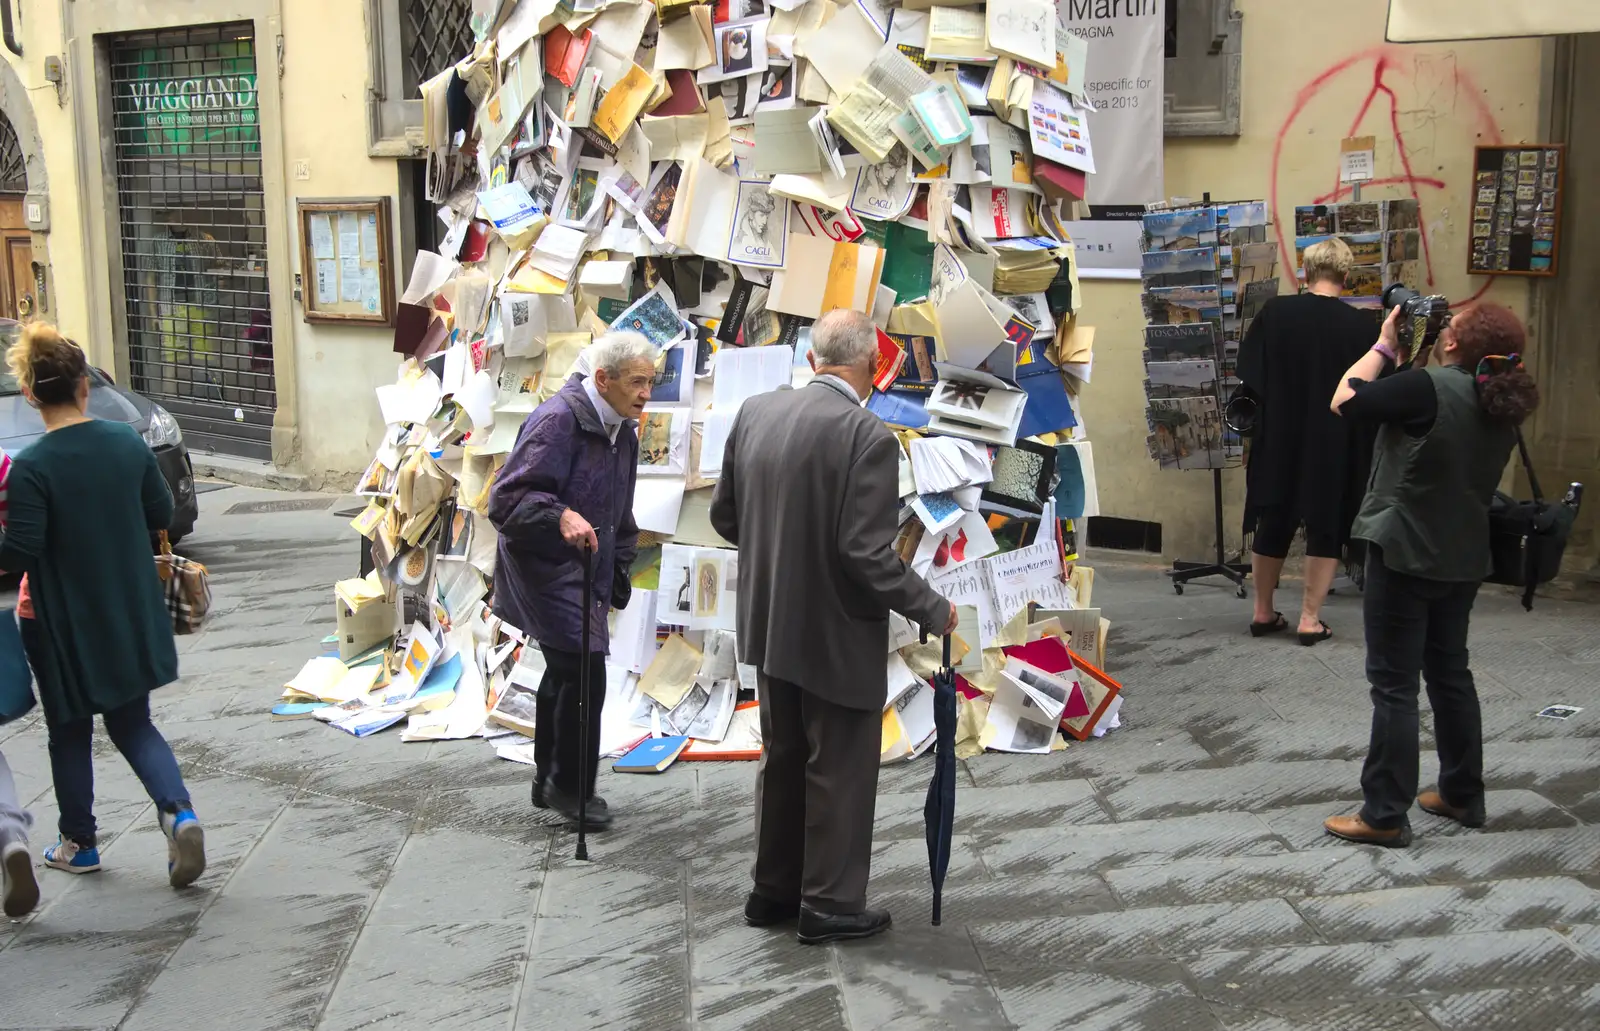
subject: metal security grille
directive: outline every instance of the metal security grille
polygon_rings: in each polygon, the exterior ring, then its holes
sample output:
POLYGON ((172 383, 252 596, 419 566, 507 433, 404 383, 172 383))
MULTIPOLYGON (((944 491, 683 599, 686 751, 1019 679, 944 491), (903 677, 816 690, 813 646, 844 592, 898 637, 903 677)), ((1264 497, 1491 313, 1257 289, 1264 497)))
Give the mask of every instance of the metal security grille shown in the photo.
POLYGON ((136 34, 116 38, 110 47, 114 143, 124 282, 123 297, 133 389, 159 402, 177 418, 191 447, 269 460, 272 417, 276 404, 253 30, 249 23, 136 34))
POLYGON ((474 37, 470 26, 471 0, 401 0, 402 8, 401 29, 404 54, 403 82, 404 96, 416 97, 418 86, 470 54, 474 46, 474 37))

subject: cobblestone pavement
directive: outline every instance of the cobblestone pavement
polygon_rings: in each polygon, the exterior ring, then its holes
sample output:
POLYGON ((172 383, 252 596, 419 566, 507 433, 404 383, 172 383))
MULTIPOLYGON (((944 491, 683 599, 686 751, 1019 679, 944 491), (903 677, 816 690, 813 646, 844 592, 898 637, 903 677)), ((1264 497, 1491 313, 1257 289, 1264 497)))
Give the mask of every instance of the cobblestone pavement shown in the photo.
MULTIPOLYGON (((1480 601, 1472 639, 1488 735, 1489 825, 1474 833, 1417 812, 1415 845, 1404 852, 1353 847, 1322 836, 1321 818, 1353 807, 1367 729, 1357 597, 1334 597, 1326 615, 1339 636, 1315 648, 1246 636, 1247 605, 1222 588, 1196 587, 1176 598, 1154 567, 1100 556, 1096 599, 1112 620, 1111 670, 1128 683, 1123 729, 1049 757, 984 756, 965 762, 943 928, 931 928, 920 816, 927 761, 883 771, 871 889, 898 921, 888 936, 848 946, 809 948, 740 921, 752 848, 752 764, 679 764, 659 778, 601 776, 620 828, 593 839, 592 864, 572 862, 572 836, 545 824, 528 806, 529 768, 497 760, 482 742, 402 745, 396 732, 358 742, 317 723, 268 721, 273 696, 331 628, 330 582, 355 571, 356 543, 333 509, 230 515, 232 505, 291 497, 233 487, 205 495, 201 528, 185 549, 212 569, 218 610, 204 634, 181 640, 184 681, 155 695, 158 718, 184 762, 209 838, 212 867, 193 890, 169 890, 154 811, 107 742, 98 741, 98 801, 107 871, 84 878, 42 869, 45 903, 29 920, 0 924, 0 1028, 465 1029, 1116 1029, 1120 1031, 1568 1031, 1600 1024, 1600 609, 1543 599, 1531 615, 1498 590, 1480 601), (1588 707, 1566 723, 1532 715, 1556 701, 1588 707)), ((0 727, 0 742, 38 819, 36 847, 55 837, 43 726, 0 727)))

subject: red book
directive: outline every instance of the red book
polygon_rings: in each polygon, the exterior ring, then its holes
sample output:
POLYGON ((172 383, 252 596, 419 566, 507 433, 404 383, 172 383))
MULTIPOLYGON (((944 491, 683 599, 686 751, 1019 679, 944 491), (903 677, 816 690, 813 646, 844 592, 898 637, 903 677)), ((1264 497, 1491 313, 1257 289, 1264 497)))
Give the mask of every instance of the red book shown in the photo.
POLYGON ((1033 161, 1032 172, 1035 181, 1044 191, 1049 199, 1082 199, 1086 191, 1086 176, 1084 172, 1061 165, 1036 156, 1033 161))
POLYGON ((546 71, 569 88, 574 87, 584 64, 592 39, 592 31, 586 28, 577 37, 564 26, 557 25, 544 37, 544 58, 546 71))
POLYGON ((887 391, 898 376, 906 358, 906 352, 897 342, 882 330, 878 328, 877 335, 878 352, 873 384, 880 391, 887 391))

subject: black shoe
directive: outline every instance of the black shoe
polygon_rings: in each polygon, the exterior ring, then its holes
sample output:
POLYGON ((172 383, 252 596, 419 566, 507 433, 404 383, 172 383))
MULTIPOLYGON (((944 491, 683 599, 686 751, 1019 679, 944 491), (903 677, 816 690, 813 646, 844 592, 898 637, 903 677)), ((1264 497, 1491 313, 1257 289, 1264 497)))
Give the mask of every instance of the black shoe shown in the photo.
POLYGON ((799 926, 796 939, 803 944, 824 944, 839 941, 871 937, 888 929, 892 922, 890 912, 879 909, 866 909, 859 913, 845 915, 821 913, 802 902, 799 911, 799 926))
MULTIPOLYGON (((576 794, 569 794, 553 783, 547 783, 544 789, 543 795, 548 807, 563 815, 576 826, 579 814, 578 799, 576 794)), ((612 818, 605 800, 596 794, 590 797, 585 807, 585 826, 587 830, 596 831, 608 829, 611 825, 612 818)))
POLYGON ((744 912, 746 924, 753 927, 765 927, 777 925, 797 918, 800 911, 799 903, 783 903, 777 902, 755 892, 751 892, 747 899, 744 912))
POLYGON ((550 808, 545 798, 546 779, 541 775, 536 775, 532 785, 531 801, 534 808, 545 810, 550 808))

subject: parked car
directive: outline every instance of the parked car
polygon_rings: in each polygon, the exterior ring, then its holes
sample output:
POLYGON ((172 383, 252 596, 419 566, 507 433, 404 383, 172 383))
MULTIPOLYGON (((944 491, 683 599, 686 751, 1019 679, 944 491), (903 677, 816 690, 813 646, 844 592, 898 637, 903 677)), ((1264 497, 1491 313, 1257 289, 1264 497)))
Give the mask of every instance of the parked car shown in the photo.
MULTIPOLYGON (((173 543, 193 532, 198 512, 192 467, 179 425, 164 408, 137 393, 119 386, 101 370, 91 368, 88 414, 96 418, 126 423, 136 429, 150 446, 174 499, 175 513, 167 534, 173 543)), ((40 414, 25 400, 18 382, 0 361, 0 449, 13 456, 46 433, 40 414)), ((20 323, 0 318, 0 352, 10 347, 20 333, 20 323)))

